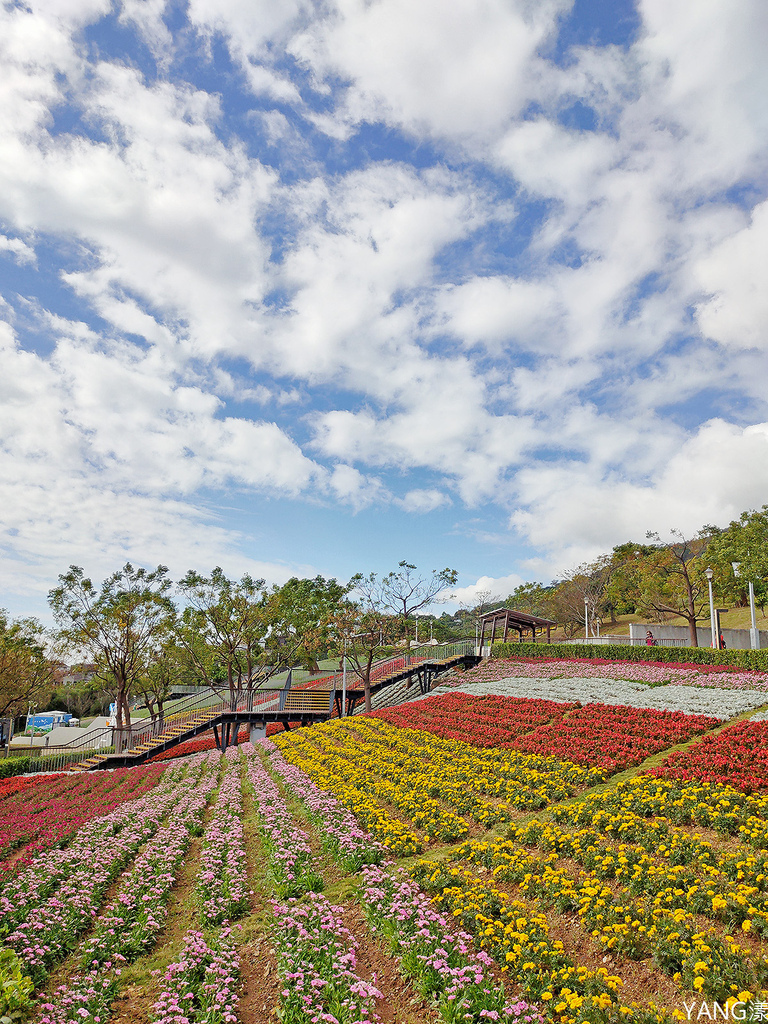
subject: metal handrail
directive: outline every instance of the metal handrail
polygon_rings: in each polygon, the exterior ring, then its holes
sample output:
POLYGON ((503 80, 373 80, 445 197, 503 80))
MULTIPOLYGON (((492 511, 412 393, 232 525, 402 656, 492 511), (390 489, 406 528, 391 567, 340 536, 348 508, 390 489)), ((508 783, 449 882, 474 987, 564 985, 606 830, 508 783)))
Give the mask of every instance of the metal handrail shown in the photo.
POLYGON ((35 774, 58 771, 70 765, 112 748, 112 728, 102 728, 91 732, 86 736, 66 744, 57 744, 40 747, 40 755, 36 757, 34 765, 30 772, 35 774))
MULTIPOLYGON (((465 640, 437 645, 427 645, 375 662, 371 670, 371 682, 376 682, 398 672, 427 661, 443 661, 475 652, 474 640, 465 640)), ((335 676, 319 679, 309 685, 324 689, 333 686, 340 690, 342 686, 342 673, 337 672, 335 676)), ((348 688, 354 688, 356 681, 350 686, 350 677, 348 672, 347 681, 348 688)))

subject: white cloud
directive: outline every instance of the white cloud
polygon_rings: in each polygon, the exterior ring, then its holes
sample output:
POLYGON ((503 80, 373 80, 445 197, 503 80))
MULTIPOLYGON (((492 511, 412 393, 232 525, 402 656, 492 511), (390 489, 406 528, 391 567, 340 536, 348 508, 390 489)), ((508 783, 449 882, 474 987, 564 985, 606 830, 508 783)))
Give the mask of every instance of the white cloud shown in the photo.
POLYGON ((35 250, 19 238, 10 238, 4 235, 0 234, 0 253, 8 253, 19 265, 35 265, 37 261, 35 250))
POLYGON ((589 465, 561 464, 526 468, 515 477, 523 507, 512 514, 511 524, 538 548, 551 552, 550 571, 555 572, 558 566, 577 564, 629 539, 642 539, 649 528, 664 534, 672 527, 691 535, 708 523, 725 524, 745 509, 761 507, 768 492, 768 423, 741 428, 717 419, 706 423, 672 455, 658 464, 657 472, 642 484, 619 478, 602 479, 589 465))
POLYGON ((331 15, 310 25, 289 44, 289 50, 312 67, 318 77, 337 76, 350 83, 341 117, 353 121, 382 120, 418 134, 481 136, 496 130, 524 107, 531 94, 530 77, 537 49, 553 29, 558 14, 570 4, 556 0, 535 4, 502 2, 498 0, 455 0, 449 7, 434 0, 376 0, 335 3, 331 15))
POLYGON ((399 504, 405 511, 425 514, 443 506, 451 504, 450 500, 445 493, 435 488, 421 489, 417 488, 409 491, 404 495, 399 504))
POLYGON ((496 577, 486 575, 479 577, 475 583, 453 590, 450 595, 450 603, 463 607, 473 607, 482 601, 494 605, 503 601, 518 586, 524 582, 523 578, 514 572, 508 575, 496 577))
POLYGON ((730 347, 741 349, 752 346, 765 350, 768 345, 768 292, 765 286, 765 268, 768 264, 768 201, 755 207, 749 226, 725 239, 699 260, 695 272, 703 290, 712 296, 698 306, 697 317, 703 333, 730 347))

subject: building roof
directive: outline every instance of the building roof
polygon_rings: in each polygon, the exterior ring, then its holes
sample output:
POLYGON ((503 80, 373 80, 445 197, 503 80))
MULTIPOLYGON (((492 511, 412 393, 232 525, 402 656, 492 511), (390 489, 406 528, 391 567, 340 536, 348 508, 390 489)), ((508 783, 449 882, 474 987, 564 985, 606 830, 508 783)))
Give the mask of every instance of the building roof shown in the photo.
POLYGON ((557 624, 555 621, 549 619, 510 609, 501 607, 483 614, 480 618, 481 623, 491 622, 495 619, 505 621, 508 625, 512 625, 520 627, 551 627, 557 624))

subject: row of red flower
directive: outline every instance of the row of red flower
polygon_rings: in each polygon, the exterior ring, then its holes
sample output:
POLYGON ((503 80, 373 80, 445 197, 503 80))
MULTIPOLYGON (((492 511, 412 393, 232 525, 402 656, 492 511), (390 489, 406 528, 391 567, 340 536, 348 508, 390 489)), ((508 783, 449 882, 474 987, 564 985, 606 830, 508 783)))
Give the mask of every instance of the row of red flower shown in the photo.
POLYGON ((513 738, 531 732, 535 727, 559 720, 567 713, 578 708, 580 704, 555 702, 542 699, 524 699, 495 696, 477 696, 455 691, 395 708, 378 711, 373 714, 396 726, 424 730, 447 739, 465 739, 477 746, 489 747, 502 745, 513 738), (471 731, 471 739, 467 739, 467 730, 471 731))
POLYGON ((64 841, 88 820, 108 814, 124 801, 137 798, 154 787, 162 776, 163 766, 155 765, 140 769, 118 769, 112 772, 85 773, 78 775, 43 775, 25 780, 22 786, 17 779, 6 780, 0 790, 0 878, 16 873, 39 853, 64 841))
POLYGON ((700 781, 706 783, 726 783, 747 793, 768 788, 768 722, 758 722, 740 721, 703 739, 685 750, 672 752, 663 765, 650 773, 664 778, 700 781))
POLYGON ((478 721, 475 710, 482 699, 463 694, 447 694, 423 701, 375 713, 390 723, 401 727, 421 729, 449 739, 458 739, 483 747, 497 746, 616 771, 640 763, 650 755, 686 741, 718 725, 718 719, 675 712, 598 704, 577 705, 519 698, 494 698, 494 716, 478 721))

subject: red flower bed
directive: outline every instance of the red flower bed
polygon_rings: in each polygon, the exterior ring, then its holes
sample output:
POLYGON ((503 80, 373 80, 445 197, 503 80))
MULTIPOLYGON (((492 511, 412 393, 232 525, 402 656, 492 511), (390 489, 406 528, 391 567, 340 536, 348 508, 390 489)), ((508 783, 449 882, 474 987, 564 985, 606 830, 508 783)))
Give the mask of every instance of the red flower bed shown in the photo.
POLYGON ((7 779, 0 781, 0 802, 19 791, 26 788, 34 783, 34 779, 29 777, 21 776, 14 776, 7 779))
POLYGON ((164 771, 162 765, 144 768, 130 769, 74 775, 43 775, 21 780, 15 778, 3 782, 0 792, 0 879, 16 873, 39 853, 64 842, 83 824, 92 818, 106 815, 124 801, 141 796, 156 785, 164 771))
POLYGON ((613 772, 638 764, 651 754, 687 740, 720 724, 716 718, 674 712, 596 704, 563 703, 544 700, 494 696, 480 696, 459 692, 450 692, 405 705, 371 713, 395 726, 424 730, 446 739, 461 740, 480 747, 500 747, 590 766, 599 766, 613 772))
POLYGON ((689 739, 720 724, 718 719, 676 712, 597 704, 587 704, 553 724, 542 726, 525 735, 513 739, 502 746, 524 752, 566 760, 585 765, 603 767, 613 772, 641 763, 646 757, 689 739))
POLYGON ((461 740, 482 747, 505 746, 513 738, 529 732, 537 726, 561 719, 568 712, 580 706, 576 703, 563 703, 544 700, 495 696, 476 696, 459 692, 452 692, 393 708, 370 713, 398 727, 424 730, 446 739, 461 740))
POLYGON ((683 751, 672 752, 662 766, 648 773, 670 779, 728 784, 747 793, 768 788, 768 722, 757 722, 741 721, 727 727, 718 733, 704 738, 698 743, 683 751))

